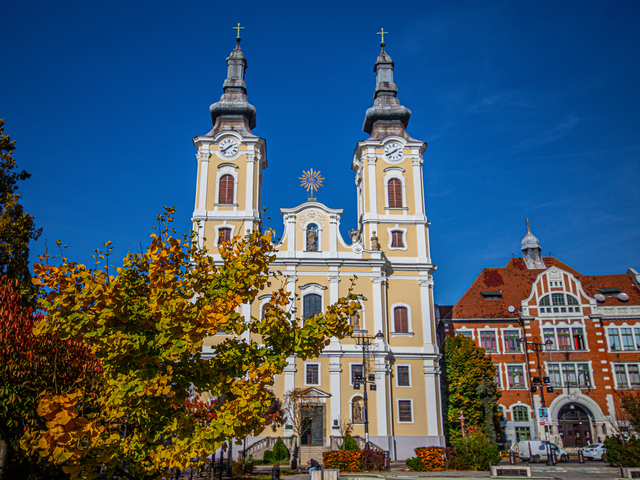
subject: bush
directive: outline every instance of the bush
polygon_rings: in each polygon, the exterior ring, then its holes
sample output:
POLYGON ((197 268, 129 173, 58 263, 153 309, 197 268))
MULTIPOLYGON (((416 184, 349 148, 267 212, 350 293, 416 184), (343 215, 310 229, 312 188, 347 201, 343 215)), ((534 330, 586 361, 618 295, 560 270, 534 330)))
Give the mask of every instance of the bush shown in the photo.
POLYGON ((341 450, 359 450, 359 448, 356 440, 352 436, 348 435, 344 438, 344 441, 342 445, 341 450))
POLYGON ((323 462, 325 468, 329 468, 338 469, 344 472, 360 472, 364 470, 364 457, 362 451, 344 450, 338 451, 329 451, 323 453, 323 462))
POLYGON ((273 462, 273 452, 270 450, 266 450, 263 455, 263 460, 265 463, 269 463, 273 462))
POLYGON ((384 470, 384 453, 380 451, 376 450, 363 450, 362 452, 363 456, 364 468, 365 471, 378 470, 384 470))
POLYGON ((426 470, 425 466, 420 459, 421 458, 415 457, 413 457, 406 460, 406 464, 408 468, 412 471, 424 471, 426 470))
POLYGON ((232 471, 232 475, 235 477, 240 477, 244 474, 253 474, 253 465, 248 463, 245 466, 243 472, 243 462, 239 461, 231 461, 232 471))
POLYGON ((606 450, 605 458, 608 463, 612 465, 626 467, 640 467, 640 438, 634 435, 623 443, 621 436, 610 437, 606 439, 604 443, 606 450))
POLYGON ((281 438, 278 438, 273 448, 273 463, 286 463, 289 458, 289 453, 284 443, 281 438))
POLYGON ((415 453, 425 469, 420 471, 443 471, 445 464, 444 462, 443 447, 424 447, 422 448, 416 448, 415 453))
POLYGON ((498 447, 495 443, 491 443, 483 431, 478 431, 467 435, 466 441, 462 436, 454 438, 450 441, 454 451, 453 457, 449 462, 449 468, 456 470, 487 471, 492 463, 497 465, 501 460, 498 447))

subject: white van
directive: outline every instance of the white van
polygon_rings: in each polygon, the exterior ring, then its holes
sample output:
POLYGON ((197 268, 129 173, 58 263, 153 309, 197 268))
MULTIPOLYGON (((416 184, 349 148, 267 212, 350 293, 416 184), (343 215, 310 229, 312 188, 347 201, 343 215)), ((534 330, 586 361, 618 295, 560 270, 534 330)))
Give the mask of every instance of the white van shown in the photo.
MULTIPOLYGON (((547 461, 547 442, 540 440, 527 440, 518 442, 518 454, 521 460, 525 462, 531 461, 534 463, 538 463, 541 461, 547 461)), ((551 451, 553 456, 557 458, 561 462, 568 462, 569 458, 567 451, 556 446, 555 444, 551 443, 551 451)))

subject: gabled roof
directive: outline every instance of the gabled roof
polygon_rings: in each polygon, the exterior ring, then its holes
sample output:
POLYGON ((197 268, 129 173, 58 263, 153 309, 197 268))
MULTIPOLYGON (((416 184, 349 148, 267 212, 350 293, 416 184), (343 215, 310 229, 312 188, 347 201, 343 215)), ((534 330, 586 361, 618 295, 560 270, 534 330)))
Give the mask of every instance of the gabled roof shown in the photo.
MULTIPOLYGON (((511 258, 505 267, 493 268, 485 268, 453 307, 452 319, 512 318, 517 319, 521 301, 525 299, 530 295, 533 282, 544 269, 527 269, 525 261, 521 258, 511 258), (486 292, 501 291, 501 297, 496 300, 485 300, 486 292), (509 312, 509 306, 514 306, 514 312, 509 312)), ((592 298, 599 292, 597 288, 618 288, 629 296, 628 304, 640 305, 640 292, 629 274, 608 275, 584 275, 554 257, 543 257, 543 261, 547 268, 555 266, 577 277, 582 284, 586 294, 592 298)), ((607 297, 603 305, 619 305, 623 304, 615 297, 607 297)))

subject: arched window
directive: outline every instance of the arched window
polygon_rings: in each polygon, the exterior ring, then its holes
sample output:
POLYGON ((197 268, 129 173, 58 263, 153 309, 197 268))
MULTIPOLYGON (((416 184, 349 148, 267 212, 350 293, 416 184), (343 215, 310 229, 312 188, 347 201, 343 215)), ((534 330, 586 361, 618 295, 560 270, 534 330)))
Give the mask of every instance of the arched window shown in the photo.
POLYGON ((392 235, 392 240, 391 247, 397 247, 401 248, 405 246, 404 244, 403 237, 403 231, 397 230, 391 231, 392 235))
POLYGON ((318 314, 322 312, 322 305, 321 296, 316 294, 308 294, 303 297, 303 318, 311 318, 318 314))
POLYGON ((219 187, 219 204, 234 204, 234 177, 229 174, 225 174, 220 178, 219 187))
POLYGON ((231 228, 225 228, 219 228, 218 231, 218 240, 217 244, 219 245, 223 243, 223 242, 227 242, 231 240, 231 228))
POLYGON ((529 421, 529 413, 527 407, 523 406, 515 406, 512 408, 513 416, 513 421, 529 421))
POLYGON ((396 307, 394 310, 394 325, 396 333, 409 333, 408 326, 408 311, 406 307, 396 307))
POLYGON ((539 300, 538 304, 540 307, 540 313, 580 313, 580 304, 577 298, 569 294, 561 293, 553 293, 544 296, 539 300))
POLYGON ((402 195, 402 182, 396 178, 392 178, 388 183, 388 202, 390 208, 403 208, 402 195))
POLYGON ((364 423, 364 419, 366 418, 366 411, 365 411, 363 398, 359 396, 352 398, 351 407, 352 405, 351 412, 351 419, 353 424, 360 424, 364 423))

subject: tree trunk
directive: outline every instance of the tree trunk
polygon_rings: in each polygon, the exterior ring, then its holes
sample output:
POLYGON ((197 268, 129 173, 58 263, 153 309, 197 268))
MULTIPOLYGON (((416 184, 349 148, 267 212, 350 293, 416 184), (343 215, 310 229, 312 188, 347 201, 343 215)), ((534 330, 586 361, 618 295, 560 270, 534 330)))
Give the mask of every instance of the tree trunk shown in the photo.
POLYGON ((5 471, 8 465, 9 449, 8 443, 4 440, 0 439, 0 480, 4 480, 6 478, 5 471))

